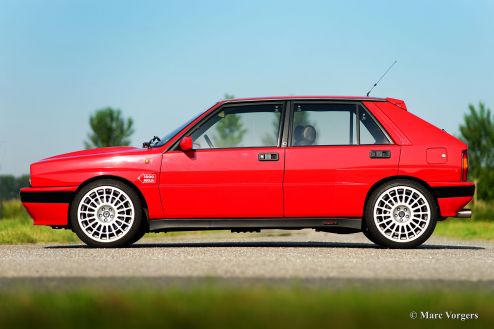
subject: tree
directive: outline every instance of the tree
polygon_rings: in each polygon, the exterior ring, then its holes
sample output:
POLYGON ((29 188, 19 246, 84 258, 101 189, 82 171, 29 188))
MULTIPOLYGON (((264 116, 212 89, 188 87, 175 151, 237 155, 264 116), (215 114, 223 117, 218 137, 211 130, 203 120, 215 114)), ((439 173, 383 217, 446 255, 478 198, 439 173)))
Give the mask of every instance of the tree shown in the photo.
POLYGON ((0 175, 0 201, 13 199, 17 199, 19 196, 20 188, 29 186, 29 176, 25 175, 17 177, 10 175, 0 175))
POLYGON ((100 109, 90 116, 89 122, 92 133, 88 134, 88 141, 84 142, 86 149, 99 147, 120 146, 125 146, 130 145, 130 136, 134 133, 133 124, 133 119, 131 118, 124 119, 120 109, 116 109, 109 107, 100 109))
POLYGON ((0 201, 5 200, 13 199, 18 197, 18 192, 20 191, 16 191, 16 181, 14 176, 10 175, 4 175, 0 176, 0 201))
MULTIPOLYGON (((244 136, 247 131, 243 126, 240 115, 234 114, 226 114, 216 125, 216 133, 213 137, 214 145, 221 148, 226 147, 234 147, 240 144, 244 136)), ((225 94, 224 99, 234 99, 234 96, 230 94, 225 94)))
POLYGON ((494 181, 494 119, 490 109, 486 107, 484 103, 480 102, 477 109, 474 105, 470 104, 468 113, 464 115, 464 123, 459 126, 460 138, 469 145, 469 172, 472 178, 478 181, 477 195, 479 199, 490 199, 494 198, 494 193, 490 191, 494 181))

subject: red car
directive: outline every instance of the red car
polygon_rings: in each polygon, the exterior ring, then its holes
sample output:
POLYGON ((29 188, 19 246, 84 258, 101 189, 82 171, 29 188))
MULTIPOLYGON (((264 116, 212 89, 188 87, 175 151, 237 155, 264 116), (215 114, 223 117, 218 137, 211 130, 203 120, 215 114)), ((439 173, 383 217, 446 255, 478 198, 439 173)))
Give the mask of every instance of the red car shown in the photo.
POLYGON ((36 224, 73 230, 85 244, 96 247, 118 247, 130 245, 138 240, 147 232, 190 230, 228 229, 234 232, 259 231, 263 229, 297 229, 310 228, 325 232, 340 233, 363 232, 373 243, 392 248, 413 248, 425 242, 433 232, 437 221, 452 217, 471 217, 471 211, 463 208, 472 198, 476 186, 467 180, 468 170, 467 145, 451 135, 408 112, 404 101, 390 98, 350 97, 274 97, 222 101, 161 139, 156 137, 141 147, 114 147, 80 151, 51 157, 31 165, 31 187, 21 189, 21 200, 36 224))

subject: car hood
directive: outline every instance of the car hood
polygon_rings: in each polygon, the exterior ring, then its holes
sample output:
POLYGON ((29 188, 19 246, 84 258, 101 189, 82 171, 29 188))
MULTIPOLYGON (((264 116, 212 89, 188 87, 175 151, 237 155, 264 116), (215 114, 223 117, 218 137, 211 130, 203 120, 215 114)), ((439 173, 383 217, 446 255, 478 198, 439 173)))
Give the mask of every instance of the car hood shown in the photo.
POLYGON ((134 147, 124 146, 119 146, 115 147, 98 148, 86 150, 82 150, 73 152, 66 153, 58 155, 43 159, 42 161, 49 160, 65 159, 70 158, 90 156, 101 155, 118 155, 132 153, 137 151, 141 151, 144 149, 134 147))

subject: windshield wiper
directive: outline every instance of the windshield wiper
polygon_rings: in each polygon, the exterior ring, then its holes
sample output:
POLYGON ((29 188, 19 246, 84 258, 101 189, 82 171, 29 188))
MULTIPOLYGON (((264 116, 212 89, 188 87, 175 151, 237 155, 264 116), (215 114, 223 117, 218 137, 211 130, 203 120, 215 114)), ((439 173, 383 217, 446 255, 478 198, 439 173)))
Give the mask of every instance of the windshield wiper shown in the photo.
POLYGON ((154 136, 149 142, 144 142, 142 145, 143 148, 150 148, 161 141, 161 140, 158 136, 154 136))

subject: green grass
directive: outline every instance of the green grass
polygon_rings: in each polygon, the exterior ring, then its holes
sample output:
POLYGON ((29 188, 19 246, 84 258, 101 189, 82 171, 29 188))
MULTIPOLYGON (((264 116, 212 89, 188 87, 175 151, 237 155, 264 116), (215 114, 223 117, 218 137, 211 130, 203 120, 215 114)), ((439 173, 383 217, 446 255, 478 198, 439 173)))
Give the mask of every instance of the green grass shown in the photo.
POLYGON ((220 328, 237 329, 268 328, 272 329, 303 328, 415 328, 419 327, 440 328, 462 328, 466 326, 474 328, 488 328, 494 324, 494 294, 488 292, 399 290, 365 290, 287 287, 277 288, 262 286, 229 288, 207 285, 200 287, 183 289, 178 288, 133 290, 83 289, 55 291, 45 291, 21 290, 3 293, 0 299, 0 328, 147 328, 220 328), (438 320, 410 319, 409 314, 413 311, 475 313, 479 313, 479 319, 466 321, 446 319, 438 320))
POLYGON ((0 244, 16 244, 33 243, 70 242, 78 242, 79 240, 75 234, 68 230, 55 230, 49 227, 43 226, 36 226, 32 224, 32 220, 27 218, 17 218, 15 219, 0 219, 0 244))
POLYGON ((442 222, 438 222, 435 230, 434 235, 447 237, 454 238, 471 240, 475 239, 486 240, 494 241, 494 221, 485 221, 465 219, 449 219, 442 222))
POLYGON ((15 199, 13 200, 9 200, 1 201, 0 204, 0 218, 22 218, 26 219, 29 218, 29 215, 24 207, 20 201, 15 199))
MULTIPOLYGON (((494 201, 480 201, 480 200, 475 202, 475 204, 470 208, 473 208, 473 219, 478 220, 494 220, 494 201)), ((469 205, 467 205, 466 208, 469 208, 469 205)))

